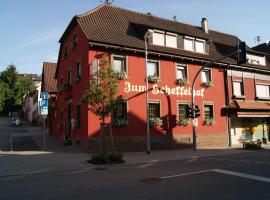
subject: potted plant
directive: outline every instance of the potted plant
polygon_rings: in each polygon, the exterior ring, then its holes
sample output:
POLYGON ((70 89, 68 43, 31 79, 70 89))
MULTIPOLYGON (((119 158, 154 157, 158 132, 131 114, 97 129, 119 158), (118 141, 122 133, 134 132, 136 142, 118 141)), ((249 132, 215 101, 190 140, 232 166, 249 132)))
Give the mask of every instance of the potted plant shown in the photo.
POLYGON ((201 85, 206 88, 211 87, 212 86, 212 82, 210 81, 206 81, 208 82, 202 82, 201 85))
POLYGON ((177 79, 176 82, 177 85, 183 85, 187 84, 187 80, 185 79, 177 79))
POLYGON ((156 83, 160 81, 160 78, 158 76, 154 75, 149 75, 148 77, 148 81, 154 83, 156 83))
POLYGON ((159 125, 162 125, 162 119, 158 117, 154 117, 149 119, 149 124, 155 127, 159 125))
POLYGON ((214 122, 213 118, 206 118, 203 123, 205 125, 212 125, 214 122))
POLYGON ((124 72, 116 72, 116 75, 119 80, 123 80, 127 78, 127 74, 124 72))
POLYGON ((190 123, 188 118, 181 118, 177 121, 177 125, 180 126, 188 126, 190 123))

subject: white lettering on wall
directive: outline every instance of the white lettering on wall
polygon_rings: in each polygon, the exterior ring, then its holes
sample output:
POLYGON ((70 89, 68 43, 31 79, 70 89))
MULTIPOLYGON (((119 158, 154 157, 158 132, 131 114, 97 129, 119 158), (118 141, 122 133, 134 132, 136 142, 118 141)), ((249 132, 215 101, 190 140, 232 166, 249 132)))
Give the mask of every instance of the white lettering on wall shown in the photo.
MULTIPOLYGON (((178 86, 174 88, 171 88, 166 85, 161 87, 158 86, 158 84, 154 84, 151 92, 156 95, 159 94, 163 94, 165 93, 169 95, 177 95, 177 97, 180 96, 182 97, 183 95, 186 96, 191 96, 191 87, 189 87, 187 88, 178 86)), ((134 92, 145 92, 146 90, 146 86, 142 85, 138 85, 132 84, 129 82, 125 82, 125 86, 124 91, 125 93, 134 92)), ((193 91, 195 97, 196 96, 201 96, 203 99, 205 90, 206 89, 202 88, 201 89, 193 91)))

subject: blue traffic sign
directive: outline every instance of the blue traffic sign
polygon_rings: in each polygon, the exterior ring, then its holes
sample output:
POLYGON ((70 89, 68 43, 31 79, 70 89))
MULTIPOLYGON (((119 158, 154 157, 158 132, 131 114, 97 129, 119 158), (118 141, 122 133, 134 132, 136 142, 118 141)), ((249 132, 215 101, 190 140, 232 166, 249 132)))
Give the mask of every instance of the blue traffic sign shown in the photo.
POLYGON ((41 109, 48 109, 48 100, 42 100, 41 103, 41 109))
POLYGON ((48 92, 41 92, 40 94, 40 98, 43 99, 41 100, 48 99, 48 92))

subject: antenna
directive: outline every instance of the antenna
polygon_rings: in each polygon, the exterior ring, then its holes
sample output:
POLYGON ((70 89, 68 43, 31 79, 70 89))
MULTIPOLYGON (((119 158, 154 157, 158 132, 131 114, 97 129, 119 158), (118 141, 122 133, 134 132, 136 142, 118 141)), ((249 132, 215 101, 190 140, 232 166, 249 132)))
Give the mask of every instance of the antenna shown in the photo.
POLYGON ((255 40, 255 44, 256 42, 258 46, 261 42, 261 36, 257 35, 259 36, 256 36, 254 40, 255 40))

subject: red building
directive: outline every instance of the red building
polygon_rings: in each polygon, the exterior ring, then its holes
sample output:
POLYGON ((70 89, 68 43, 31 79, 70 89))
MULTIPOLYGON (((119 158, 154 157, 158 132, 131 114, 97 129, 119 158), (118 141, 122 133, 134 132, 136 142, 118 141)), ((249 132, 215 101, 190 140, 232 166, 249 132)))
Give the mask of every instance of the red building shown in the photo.
MULTIPOLYGON (((151 147, 156 148, 170 148, 186 146, 192 143, 192 123, 187 117, 186 107, 191 103, 191 83, 200 67, 210 61, 215 60, 234 51, 237 44, 240 40, 235 36, 214 31, 208 29, 208 20, 203 18, 200 26, 194 26, 177 22, 177 21, 164 19, 148 14, 140 13, 104 4, 84 14, 75 16, 71 21, 60 40, 60 48, 56 74, 58 93, 56 107, 56 122, 55 126, 60 128, 54 134, 90 150, 96 150, 98 146, 100 123, 100 118, 88 110, 88 106, 80 101, 93 73, 99 68, 99 60, 104 53, 109 53, 111 60, 112 66, 119 76, 119 98, 123 99, 122 103, 113 111, 112 118, 106 119, 108 123, 112 122, 113 126, 112 132, 117 148, 121 150, 142 150, 146 148, 146 101, 145 86, 146 82, 144 34, 150 30, 151 34, 147 41, 149 53, 148 58, 149 104, 149 117, 152 124, 150 129, 151 139, 151 147), (162 125, 152 126, 158 119, 162 120, 162 125)), ((229 71, 225 70, 229 64, 238 70, 235 56, 231 56, 203 70, 195 85, 195 103, 200 107, 201 115, 198 119, 197 136, 198 147, 205 147, 218 148, 228 146, 230 137, 230 112, 229 106, 233 96, 225 95, 231 92, 229 82, 230 78, 229 71)), ((242 68, 257 70, 257 66, 251 64, 242 68)), ((109 128, 105 134, 109 141, 109 128)))
POLYGON ((48 115, 46 121, 46 132, 48 133, 55 134, 59 131, 58 130, 56 119, 56 114, 55 107, 57 95, 57 81, 55 78, 55 74, 57 66, 57 64, 56 63, 48 62, 43 62, 42 81, 41 88, 41 92, 48 92, 48 94, 49 100, 48 98, 49 104, 48 115))

